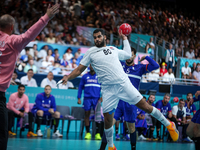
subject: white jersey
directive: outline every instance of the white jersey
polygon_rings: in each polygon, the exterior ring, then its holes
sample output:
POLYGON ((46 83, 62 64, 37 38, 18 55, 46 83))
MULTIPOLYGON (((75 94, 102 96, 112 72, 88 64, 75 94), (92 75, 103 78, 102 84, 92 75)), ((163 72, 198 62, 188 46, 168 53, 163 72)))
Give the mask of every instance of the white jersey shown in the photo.
POLYGON ((93 47, 88 50, 87 51, 84 56, 80 63, 81 64, 85 66, 87 66, 90 64, 91 64, 96 73, 98 78, 98 82, 102 84, 102 85, 109 84, 117 84, 124 83, 128 78, 127 74, 125 73, 119 60, 126 60, 130 58, 131 56, 131 51, 130 46, 128 40, 124 40, 124 46, 123 50, 120 50, 112 46, 108 46, 99 48, 97 47, 93 47))

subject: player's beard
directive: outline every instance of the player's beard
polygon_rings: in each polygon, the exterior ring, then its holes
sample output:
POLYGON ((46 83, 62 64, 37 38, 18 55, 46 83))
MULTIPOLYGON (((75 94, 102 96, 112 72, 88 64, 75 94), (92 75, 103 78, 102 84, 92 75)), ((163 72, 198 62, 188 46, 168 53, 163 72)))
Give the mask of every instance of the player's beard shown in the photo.
POLYGON ((95 46, 99 48, 104 46, 105 45, 105 41, 104 38, 100 44, 97 42, 96 41, 95 46))
POLYGON ((127 66, 128 65, 131 65, 132 64, 134 60, 132 58, 130 61, 126 61, 127 66))

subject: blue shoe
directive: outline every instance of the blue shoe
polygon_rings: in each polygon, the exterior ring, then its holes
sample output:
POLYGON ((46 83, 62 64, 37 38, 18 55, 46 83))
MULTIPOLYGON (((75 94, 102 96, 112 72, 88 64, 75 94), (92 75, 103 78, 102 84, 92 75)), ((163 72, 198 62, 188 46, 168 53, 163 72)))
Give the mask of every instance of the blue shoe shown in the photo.
POLYGON ((187 137, 186 139, 185 137, 182 141, 182 142, 191 143, 193 142, 189 139, 187 137))
POLYGON ((130 137, 129 134, 126 134, 123 138, 124 140, 129 141, 130 141, 130 137))
POLYGON ((116 140, 120 140, 120 138, 119 134, 116 134, 115 137, 116 140))

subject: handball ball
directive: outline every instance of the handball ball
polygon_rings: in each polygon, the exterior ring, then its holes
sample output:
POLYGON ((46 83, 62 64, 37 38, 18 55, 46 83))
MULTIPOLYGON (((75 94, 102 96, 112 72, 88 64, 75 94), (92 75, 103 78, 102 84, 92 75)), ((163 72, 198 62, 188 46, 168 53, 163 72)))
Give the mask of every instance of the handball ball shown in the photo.
POLYGON ((179 98, 178 97, 174 97, 173 101, 176 103, 179 102, 179 98))
POLYGON ((127 37, 132 31, 132 30, 131 26, 127 23, 122 23, 124 24, 120 25, 118 32, 121 32, 122 30, 122 34, 126 35, 127 37))

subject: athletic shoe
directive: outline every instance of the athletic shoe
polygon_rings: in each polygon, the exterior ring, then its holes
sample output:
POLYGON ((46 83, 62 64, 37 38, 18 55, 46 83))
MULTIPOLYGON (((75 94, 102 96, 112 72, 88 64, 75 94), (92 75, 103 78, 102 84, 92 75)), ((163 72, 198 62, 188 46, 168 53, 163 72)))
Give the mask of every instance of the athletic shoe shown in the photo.
POLYGON ((129 141, 130 141, 130 137, 129 134, 126 134, 123 138, 124 140, 129 141))
POLYGON ((158 139, 152 136, 152 137, 146 139, 149 141, 158 141, 158 139))
POLYGON ((11 131, 8 132, 9 136, 16 136, 16 133, 15 133, 11 131))
POLYGON ((36 134, 31 131, 30 130, 27 134, 27 137, 37 137, 37 134, 36 134))
POLYGON ((100 132, 99 134, 98 132, 95 136, 95 140, 101 140, 100 132))
POLYGON ((189 137, 187 137, 188 140, 192 142, 194 141, 189 137))
POLYGON ((119 134, 116 134, 115 137, 116 140, 120 140, 120 138, 119 134))
POLYGON ((40 129, 39 131, 38 129, 37 134, 38 137, 42 137, 43 135, 40 129))
POLYGON ((113 143, 113 147, 108 147, 108 150, 117 150, 114 144, 113 143))
POLYGON ((182 142, 191 143, 193 142, 188 138, 184 138, 182 141, 182 142))
POLYGON ((163 142, 162 141, 164 140, 160 137, 162 136, 157 136, 157 141, 163 142))
POLYGON ((59 133, 59 130, 55 130, 57 131, 53 133, 52 137, 56 138, 57 137, 62 138, 63 136, 63 135, 59 133))
POLYGON ((141 134, 138 138, 138 140, 148 140, 141 134))
POLYGON ((174 142, 178 140, 179 136, 179 131, 177 130, 175 125, 174 122, 170 122, 170 123, 171 124, 166 127, 168 130, 172 139, 174 142))
POLYGON ((88 131, 88 133, 86 133, 85 138, 87 140, 91 140, 91 135, 88 131))

